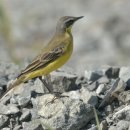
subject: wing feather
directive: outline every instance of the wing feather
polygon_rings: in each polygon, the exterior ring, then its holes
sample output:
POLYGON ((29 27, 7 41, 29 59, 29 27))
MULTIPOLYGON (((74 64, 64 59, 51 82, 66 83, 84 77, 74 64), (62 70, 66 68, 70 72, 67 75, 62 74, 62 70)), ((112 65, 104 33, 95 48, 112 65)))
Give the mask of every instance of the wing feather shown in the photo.
POLYGON ((25 71, 24 69, 18 77, 20 77, 22 75, 35 71, 42 68, 46 66, 50 63, 54 61, 58 58, 63 55, 66 50, 65 47, 66 49, 66 45, 63 43, 57 46, 51 50, 47 52, 46 51, 43 55, 43 53, 39 56, 34 59, 31 64, 28 65, 25 69, 25 71))

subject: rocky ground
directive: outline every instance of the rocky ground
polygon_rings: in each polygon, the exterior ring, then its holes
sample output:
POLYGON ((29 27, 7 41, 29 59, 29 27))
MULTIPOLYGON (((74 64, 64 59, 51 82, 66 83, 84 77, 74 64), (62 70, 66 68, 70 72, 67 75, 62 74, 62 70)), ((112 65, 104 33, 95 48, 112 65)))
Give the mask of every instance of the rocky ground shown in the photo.
MULTIPOLYGON (((51 74, 51 78, 53 86, 53 91, 57 92, 61 92, 63 97, 59 99, 54 100, 54 102, 50 103, 54 97, 51 93, 50 95, 45 88, 38 79, 33 80, 19 86, 19 89, 17 89, 11 94, 2 99, 0 103, 0 129, 3 130, 97 130, 94 112, 94 106, 97 111, 98 117, 100 122, 100 126, 102 130, 130 130, 130 75, 130 67, 113 67, 107 66, 99 69, 93 70, 86 70, 83 76, 72 73, 70 69, 60 70, 51 74)), ((11 63, 7 62, 0 62, 0 94, 1 96, 8 86, 9 82, 16 77, 19 72, 19 68, 15 65, 11 63)))

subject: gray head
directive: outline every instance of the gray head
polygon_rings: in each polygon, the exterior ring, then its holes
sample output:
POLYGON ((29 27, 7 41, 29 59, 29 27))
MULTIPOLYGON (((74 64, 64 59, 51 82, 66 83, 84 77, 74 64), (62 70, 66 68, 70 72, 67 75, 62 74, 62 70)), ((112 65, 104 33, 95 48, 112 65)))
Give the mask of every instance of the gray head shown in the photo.
POLYGON ((74 23, 78 20, 84 17, 82 16, 78 17, 68 16, 63 16, 65 17, 61 17, 57 24, 56 30, 59 32, 65 32, 67 30, 71 31, 71 28, 74 23))

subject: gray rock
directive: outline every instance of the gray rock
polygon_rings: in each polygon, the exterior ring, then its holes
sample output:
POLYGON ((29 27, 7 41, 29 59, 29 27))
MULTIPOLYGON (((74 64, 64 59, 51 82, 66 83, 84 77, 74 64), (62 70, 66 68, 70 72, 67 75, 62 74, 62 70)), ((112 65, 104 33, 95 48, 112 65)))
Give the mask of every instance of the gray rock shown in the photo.
POLYGON ((106 85, 104 84, 100 84, 96 90, 97 95, 100 95, 102 92, 103 94, 106 89, 106 85))
POLYGON ((1 128, 8 125, 8 122, 9 118, 8 117, 4 115, 0 115, 0 128, 1 128))
POLYGON ((130 79, 130 67, 122 67, 120 68, 119 77, 126 82, 130 79))
POLYGON ((130 90, 126 91, 124 91, 119 94, 118 99, 120 101, 121 101, 126 104, 126 103, 130 103, 130 90))
POLYGON ((93 83, 88 85, 84 85, 84 87, 88 88, 88 90, 93 91, 98 87, 98 83, 96 82, 93 83))
POLYGON ((43 96, 38 98, 38 109, 39 107, 38 113, 41 117, 41 121, 42 123, 47 125, 54 129, 71 130, 78 130, 88 123, 93 117, 94 119, 93 111, 92 107, 88 104, 86 104, 82 101, 78 99, 73 99, 68 97, 60 99, 55 100, 53 104, 49 103, 48 105, 47 102, 52 100, 53 98, 53 96, 48 94, 48 95, 43 96))
POLYGON ((7 106, 2 104, 0 104, 0 109, 1 107, 0 112, 2 114, 8 115, 15 114, 19 113, 19 111, 18 107, 13 104, 8 104, 7 106))
POLYGON ((33 105, 33 109, 30 110, 31 114, 31 118, 32 120, 40 118, 39 117, 37 109, 37 99, 33 98, 31 100, 33 105))
POLYGON ((20 97, 22 96, 18 97, 18 105, 22 107, 26 107, 29 103, 31 101, 30 96, 28 97, 20 97))
POLYGON ((124 92, 124 90, 126 87, 126 83, 119 78, 117 79, 116 80, 112 85, 110 89, 109 89, 101 103, 100 102, 99 108, 102 107, 107 104, 111 102, 109 101, 113 101, 114 98, 118 98, 119 92, 120 94, 123 90, 124 92))
POLYGON ((99 83, 97 84, 107 84, 111 81, 107 78, 109 77, 104 76, 102 77, 100 79, 99 78, 97 82, 99 83))
POLYGON ((111 67, 107 69, 105 73, 105 75, 109 78, 118 78, 120 69, 119 67, 111 67))
POLYGON ((110 126, 108 130, 119 130, 115 127, 117 126, 110 126))
POLYGON ((107 130, 108 128, 107 129, 108 125, 107 127, 107 122, 108 121, 104 120, 100 123, 100 126, 101 130, 107 130))
POLYGON ((2 129, 0 130, 11 130, 11 128, 6 127, 2 129))
POLYGON ((120 108, 119 111, 118 111, 113 115, 113 119, 123 119, 129 121, 130 121, 130 105, 129 105, 125 107, 124 106, 121 110, 120 108))
POLYGON ((129 128, 129 126, 130 122, 122 120, 118 122, 116 127, 117 129, 118 130, 128 130, 129 128))
MULTIPOLYGON (((80 99, 84 101, 83 102, 87 104, 91 104, 92 106, 96 106, 98 102, 97 94, 94 92, 90 92, 84 87, 83 86, 80 90, 80 99)), ((71 94, 70 96, 72 96, 71 94)), ((70 93, 71 93, 71 92, 70 91, 70 93)), ((76 95, 75 94, 75 96, 76 96, 76 95)), ((73 95, 73 97, 74 97, 74 96, 73 95)))
POLYGON ((111 105, 107 105, 105 108, 105 113, 108 115, 113 113, 113 107, 111 105))
POLYGON ((59 71, 57 72, 53 72, 51 75, 51 81, 53 85, 53 91, 58 92, 67 92, 67 91, 79 89, 79 87, 76 83, 77 75, 67 72, 63 71, 59 71))
POLYGON ((22 121, 27 121, 31 120, 31 113, 29 109, 23 109, 23 112, 19 120, 22 121))
POLYGON ((85 73, 85 78, 86 78, 91 81, 95 81, 101 77, 102 77, 102 72, 98 70, 93 70, 95 71, 91 70, 86 70, 85 73))
POLYGON ((41 122, 38 118, 37 120, 35 120, 28 122, 23 122, 22 125, 24 130, 44 130, 43 125, 42 127, 41 122))
MULTIPOLYGON (((89 130, 98 130, 96 126, 93 127, 88 129, 89 130)), ((85 128, 85 130, 86 130, 86 129, 85 128)))
POLYGON ((21 130, 22 126, 21 128, 21 125, 17 125, 19 126, 14 126, 16 127, 12 130, 21 130))

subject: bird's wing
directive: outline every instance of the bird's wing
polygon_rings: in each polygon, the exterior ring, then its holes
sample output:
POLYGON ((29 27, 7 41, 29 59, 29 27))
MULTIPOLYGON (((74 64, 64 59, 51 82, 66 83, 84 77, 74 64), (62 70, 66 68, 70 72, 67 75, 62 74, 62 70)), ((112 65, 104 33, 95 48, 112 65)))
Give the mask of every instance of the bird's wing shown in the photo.
POLYGON ((61 44, 52 49, 51 50, 44 53, 43 53, 34 59, 31 64, 28 65, 25 69, 25 71, 24 69, 18 77, 20 77, 22 75, 35 71, 46 66, 50 63, 54 61, 58 58, 64 54, 67 48, 67 45, 65 43, 61 43, 61 44))

